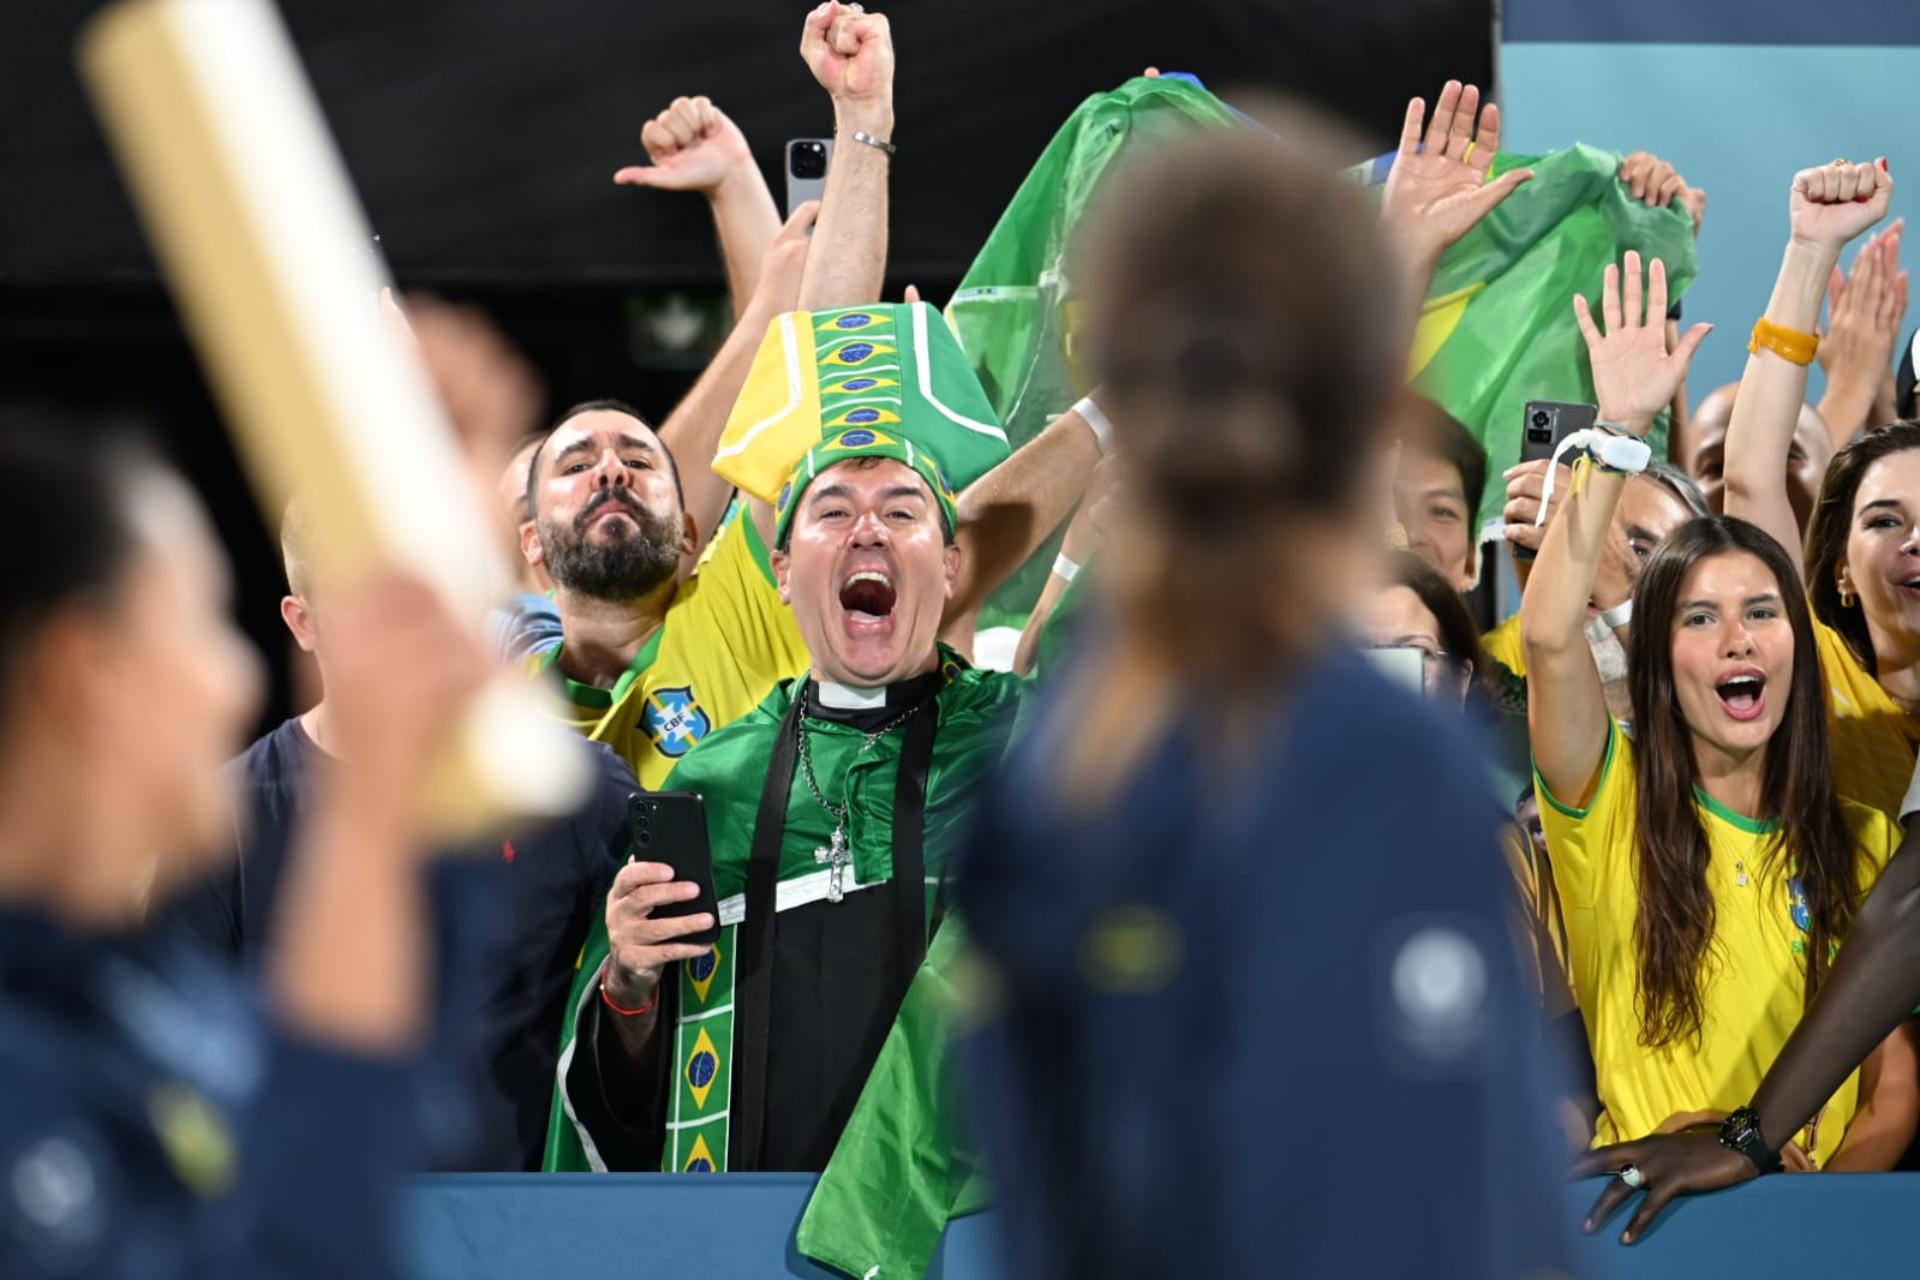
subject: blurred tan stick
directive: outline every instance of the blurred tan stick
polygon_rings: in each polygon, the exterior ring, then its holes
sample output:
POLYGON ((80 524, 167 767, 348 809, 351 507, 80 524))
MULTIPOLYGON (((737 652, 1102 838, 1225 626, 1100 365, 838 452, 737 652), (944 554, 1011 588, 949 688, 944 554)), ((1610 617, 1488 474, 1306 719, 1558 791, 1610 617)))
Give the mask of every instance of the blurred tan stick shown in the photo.
MULTIPOLYGON (((126 0, 101 12, 82 35, 78 56, 85 80, 271 525, 295 491, 316 530, 313 571, 323 583, 349 583, 382 564, 400 564, 429 581, 475 628, 511 580, 449 423, 416 352, 395 333, 376 300, 389 279, 288 35, 268 0, 126 0)), ((429 819, 445 835, 475 830, 515 814, 564 813, 588 785, 586 761, 569 731, 542 711, 540 691, 504 674, 476 701, 426 797, 429 819)))

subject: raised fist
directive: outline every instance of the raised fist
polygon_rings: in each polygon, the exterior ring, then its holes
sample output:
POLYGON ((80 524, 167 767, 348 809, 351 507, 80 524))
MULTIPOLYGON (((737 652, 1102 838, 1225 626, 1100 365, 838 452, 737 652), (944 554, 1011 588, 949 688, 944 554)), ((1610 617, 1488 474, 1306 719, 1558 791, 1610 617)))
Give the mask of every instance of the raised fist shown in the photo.
POLYGON ((668 107, 643 126, 640 139, 653 164, 628 166, 617 171, 613 178, 617 184, 647 186, 666 190, 712 192, 734 173, 753 164, 747 141, 736 125, 706 97, 676 98, 668 107))
POLYGON ((1884 157, 1872 163, 1835 162, 1824 166, 1803 170, 1795 175, 1790 198, 1791 232, 1795 242, 1836 252, 1885 216, 1894 185, 1884 157))
MULTIPOLYGON (((833 97, 837 111, 852 108, 879 110, 891 117, 894 64, 894 52, 887 18, 881 14, 864 12, 860 5, 829 0, 809 13, 802 32, 801 54, 818 82, 833 97)), ((880 123, 890 128, 890 117, 880 123)))

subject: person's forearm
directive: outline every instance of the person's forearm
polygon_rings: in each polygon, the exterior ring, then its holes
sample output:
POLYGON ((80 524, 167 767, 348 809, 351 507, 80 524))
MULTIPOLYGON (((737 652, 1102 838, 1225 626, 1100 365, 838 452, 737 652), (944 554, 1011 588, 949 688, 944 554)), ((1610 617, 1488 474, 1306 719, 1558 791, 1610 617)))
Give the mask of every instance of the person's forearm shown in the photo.
POLYGON ((888 247, 889 181, 892 158, 880 148, 855 140, 856 131, 889 142, 894 128, 891 107, 839 107, 837 115, 833 154, 799 297, 800 310, 821 310, 876 302, 881 298, 888 247))
POLYGON ((949 618, 973 609, 1034 553, 1079 501, 1102 454, 1094 430, 1077 411, 1070 410, 1048 425, 1042 433, 960 494, 958 539, 965 553, 960 579, 944 613, 949 618))
POLYGON ((388 794, 388 789, 346 773, 322 781, 323 794, 312 810, 304 842, 280 900, 276 946, 270 962, 269 987, 279 1019, 288 1030, 311 1041, 355 1053, 388 1056, 411 1051, 423 1036, 428 1000, 424 888, 419 855, 413 847, 405 797, 388 794))
POLYGON ((1863 429, 1873 424, 1879 395, 1878 381, 1844 377, 1829 377, 1827 389, 1817 407, 1828 428, 1836 448, 1842 447, 1863 429))
POLYGON ((728 277, 730 293, 735 316, 743 316, 749 308, 769 245, 780 228, 780 219, 774 199, 758 166, 750 162, 736 167, 722 183, 710 193, 709 201, 728 277))
MULTIPOLYGON (((1724 472, 1726 513, 1758 524, 1788 548, 1798 563, 1799 531, 1787 493, 1787 462, 1807 383, 1809 369, 1765 348, 1749 357, 1736 399, 1726 438, 1724 472)), ((1802 333, 1812 333, 1836 254, 1825 248, 1790 242, 1764 317, 1774 325, 1802 333)))
POLYGON ((1606 531, 1628 477, 1603 471, 1596 466, 1590 469, 1582 492, 1569 492, 1548 527, 1522 600, 1522 636, 1530 675, 1542 665, 1564 660, 1569 654, 1591 663, 1585 632, 1588 605, 1606 531))
POLYGON ((671 453, 678 469, 688 514, 694 518, 697 533, 696 554, 710 540, 733 492, 732 486, 712 471, 714 456, 734 403, 740 393, 769 324, 776 318, 770 307, 755 300, 748 305, 718 352, 657 433, 671 453))
POLYGON ((1759 1114, 1761 1132, 1770 1144, 1782 1144, 1807 1123, 1861 1061, 1920 1004, 1920 832, 1911 831, 1869 895, 1817 997, 1767 1073, 1751 1103, 1759 1114))
POLYGON ((1038 655, 1040 638, 1070 581, 1057 573, 1050 573, 1040 595, 1031 612, 1017 644, 1013 662, 1013 673, 1023 676, 1031 674, 1038 655))

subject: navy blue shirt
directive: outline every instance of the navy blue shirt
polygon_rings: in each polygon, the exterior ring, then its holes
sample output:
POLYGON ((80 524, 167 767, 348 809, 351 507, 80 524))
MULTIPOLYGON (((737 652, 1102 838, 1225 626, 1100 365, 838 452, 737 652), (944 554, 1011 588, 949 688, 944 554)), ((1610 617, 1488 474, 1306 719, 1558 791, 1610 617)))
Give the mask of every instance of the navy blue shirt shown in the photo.
MULTIPOLYGON (((629 768, 607 747, 592 743, 596 784, 586 803, 568 819, 530 827, 480 848, 449 852, 431 867, 439 978, 435 1034, 419 1099, 427 1132, 425 1163, 439 1170, 538 1170, 550 1111, 566 994, 594 915, 628 850, 627 797, 641 789, 629 768)), ((217 872, 176 897, 159 912, 162 930, 188 933, 232 966, 256 973, 268 950, 281 886, 294 851, 313 775, 332 764, 295 718, 261 738, 229 766, 243 799, 234 857, 217 872)))
POLYGON ((997 1017, 965 1046, 977 1118, 1019 1276, 1319 1275, 1508 1277, 1566 1265, 1557 1162, 1535 1024, 1505 928, 1501 852, 1481 754, 1462 728, 1387 683, 1351 652, 1331 653, 1276 699, 1264 740, 1224 765, 1208 725, 1186 716, 1093 814, 1063 809, 1055 766, 1068 733, 1057 698, 1009 757, 984 804, 958 887, 958 904, 995 975, 997 1017))
POLYGON ((232 977, 185 948, 84 938, 30 911, 0 910, 0 1275, 10 1280, 84 1276, 112 1280, 167 1280, 383 1277, 394 1273, 396 1205, 416 1134, 411 1073, 405 1064, 356 1057, 273 1033, 232 977))

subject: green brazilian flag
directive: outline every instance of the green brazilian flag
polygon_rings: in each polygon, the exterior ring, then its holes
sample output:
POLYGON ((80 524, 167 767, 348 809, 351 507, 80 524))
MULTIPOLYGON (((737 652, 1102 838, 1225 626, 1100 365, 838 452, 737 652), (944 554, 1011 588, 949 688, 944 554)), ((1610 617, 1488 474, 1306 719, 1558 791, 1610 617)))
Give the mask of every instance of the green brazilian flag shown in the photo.
MULTIPOLYGON (((1093 193, 1112 165, 1132 148, 1199 127, 1234 127, 1241 119, 1207 90, 1182 77, 1134 77, 1113 90, 1088 96, 1060 128, 1013 197, 945 310, 1013 447, 1018 450, 1091 388, 1079 383, 1070 365, 1070 293, 1066 259, 1071 238, 1093 193)), ((1021 626, 1042 588, 1057 547, 1057 535, 989 598, 980 615, 980 627, 1021 626)))
MULTIPOLYGON (((1498 522, 1506 498, 1502 471, 1519 460, 1524 404, 1531 399, 1592 403, 1593 389, 1585 348, 1572 307, 1573 295, 1584 294, 1598 317, 1604 268, 1630 249, 1666 263, 1670 300, 1677 300, 1698 274, 1691 218, 1680 205, 1649 209, 1617 180, 1620 155, 1580 144, 1542 156, 1498 155, 1493 173, 1530 166, 1536 174, 1447 252, 1436 273, 1417 329, 1410 366, 1413 384, 1468 427, 1489 454, 1488 482, 1479 500, 1479 523, 1498 522)), ((1666 457, 1666 418, 1663 414, 1650 439, 1657 459, 1666 457)))
POLYGON ((907 994, 855 1108, 801 1220, 796 1241, 799 1252, 853 1276, 877 1280, 924 1275, 949 1220, 988 1208, 990 1193, 969 1145, 955 1132, 956 1081, 950 1058, 951 1029, 961 1013, 967 945, 959 919, 950 916, 943 922, 907 994))

